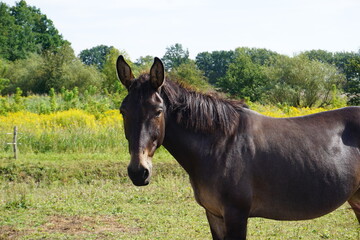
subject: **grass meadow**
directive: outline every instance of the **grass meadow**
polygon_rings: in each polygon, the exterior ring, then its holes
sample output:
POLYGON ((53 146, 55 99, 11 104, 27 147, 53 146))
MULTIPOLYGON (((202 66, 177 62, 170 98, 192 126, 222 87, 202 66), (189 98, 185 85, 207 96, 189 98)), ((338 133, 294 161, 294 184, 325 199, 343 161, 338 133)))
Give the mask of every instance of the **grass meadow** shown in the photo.
MULTIPOLYGON (((47 114, 35 114, 27 112, 9 113, 0 117, 0 240, 11 239, 135 239, 143 240, 160 239, 211 239, 210 233, 204 211, 195 201, 187 175, 165 149, 159 148, 154 158, 154 174, 151 184, 145 187, 134 187, 127 176, 126 169, 129 158, 126 141, 123 135, 122 119, 116 110, 94 115, 78 110, 69 110, 47 114), (19 156, 17 160, 12 158, 12 147, 6 143, 11 141, 11 135, 4 134, 12 131, 14 124, 19 128, 19 156)), ((248 227, 248 235, 250 239, 360 239, 360 227, 348 204, 345 204, 337 210, 321 218, 307 221, 276 221, 258 218, 250 219, 248 227)), ((261 112, 275 117, 294 116, 321 111, 324 109, 301 109, 289 108, 280 110, 266 106, 250 106, 261 112)))

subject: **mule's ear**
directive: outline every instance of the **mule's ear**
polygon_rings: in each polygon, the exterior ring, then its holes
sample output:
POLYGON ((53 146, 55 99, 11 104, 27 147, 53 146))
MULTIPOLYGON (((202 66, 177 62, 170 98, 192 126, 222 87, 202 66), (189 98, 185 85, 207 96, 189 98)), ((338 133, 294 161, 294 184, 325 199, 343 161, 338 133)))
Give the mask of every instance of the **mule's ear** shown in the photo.
POLYGON ((118 77, 124 86, 128 89, 130 87, 134 80, 134 76, 133 75, 130 67, 126 62, 123 56, 121 55, 120 55, 117 60, 116 66, 117 70, 117 73, 118 77))
POLYGON ((162 62, 159 58, 155 57, 154 62, 151 68, 150 73, 150 81, 152 85, 156 90, 160 88, 163 84, 165 79, 165 75, 164 66, 162 62))

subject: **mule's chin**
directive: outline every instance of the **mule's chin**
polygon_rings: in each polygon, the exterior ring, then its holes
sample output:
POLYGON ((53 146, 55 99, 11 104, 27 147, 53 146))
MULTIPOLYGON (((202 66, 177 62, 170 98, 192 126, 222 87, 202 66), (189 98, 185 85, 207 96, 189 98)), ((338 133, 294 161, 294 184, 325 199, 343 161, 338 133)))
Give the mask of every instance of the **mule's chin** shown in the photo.
POLYGON ((149 185, 150 181, 151 180, 147 179, 143 181, 135 180, 131 179, 133 184, 136 186, 145 186, 149 185))

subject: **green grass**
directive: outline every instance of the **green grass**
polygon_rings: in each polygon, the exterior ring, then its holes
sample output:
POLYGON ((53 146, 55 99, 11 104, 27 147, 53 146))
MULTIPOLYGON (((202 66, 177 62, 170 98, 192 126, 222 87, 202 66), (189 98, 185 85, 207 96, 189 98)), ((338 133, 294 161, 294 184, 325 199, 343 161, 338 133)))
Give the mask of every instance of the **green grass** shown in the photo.
MULTIPOLYGON (((101 153, 93 154, 34 154, 20 155, 20 159, 15 161, 4 156, 0 156, 0 239, 137 239, 141 240, 158 239, 211 239, 207 221, 203 209, 195 202, 190 184, 187 175, 173 159, 164 150, 160 150, 154 161, 155 174, 150 185, 145 187, 134 187, 126 175, 126 168, 129 157, 126 153, 120 154, 101 153)), ((349 206, 345 204, 341 208, 326 216, 313 220, 292 222, 267 220, 258 218, 250 219, 248 235, 250 239, 360 239, 359 226, 349 206)))

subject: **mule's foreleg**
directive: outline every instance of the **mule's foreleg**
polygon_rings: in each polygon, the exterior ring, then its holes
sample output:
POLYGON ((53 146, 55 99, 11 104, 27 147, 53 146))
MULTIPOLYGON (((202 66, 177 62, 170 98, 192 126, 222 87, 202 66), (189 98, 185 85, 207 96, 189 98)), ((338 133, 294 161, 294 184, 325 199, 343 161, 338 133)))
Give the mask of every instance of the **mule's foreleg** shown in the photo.
POLYGON ((225 210, 224 219, 226 232, 225 233, 225 240, 246 240, 247 230, 247 225, 249 213, 249 209, 248 209, 229 208, 225 210))
POLYGON ((206 215, 209 223, 212 236, 213 240, 246 240, 247 229, 248 211, 228 210, 224 217, 219 217, 212 214, 208 211, 206 211, 206 215))
POLYGON ((213 240, 223 240, 225 236, 225 226, 224 219, 221 217, 216 216, 211 213, 208 211, 206 211, 206 215, 209 223, 212 236, 213 240))

